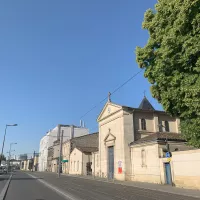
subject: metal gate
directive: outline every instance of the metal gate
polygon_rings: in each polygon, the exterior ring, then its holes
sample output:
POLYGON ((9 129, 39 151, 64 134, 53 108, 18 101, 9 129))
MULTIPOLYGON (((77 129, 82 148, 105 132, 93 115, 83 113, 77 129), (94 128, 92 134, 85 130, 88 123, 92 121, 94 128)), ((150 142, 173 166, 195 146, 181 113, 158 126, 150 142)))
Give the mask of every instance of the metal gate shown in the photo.
POLYGON ((172 182, 171 173, 170 163, 165 163, 165 172, 166 182, 165 180, 166 184, 170 184, 171 186, 172 182))
POLYGON ((109 179, 113 179, 114 175, 114 147, 112 146, 113 147, 108 147, 108 177, 109 179))

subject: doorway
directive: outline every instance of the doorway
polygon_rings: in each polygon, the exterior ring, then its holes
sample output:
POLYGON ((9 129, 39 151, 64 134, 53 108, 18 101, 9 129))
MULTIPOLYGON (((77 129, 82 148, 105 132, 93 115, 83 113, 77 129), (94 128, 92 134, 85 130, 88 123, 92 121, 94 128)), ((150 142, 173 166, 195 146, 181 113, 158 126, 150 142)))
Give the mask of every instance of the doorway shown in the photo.
POLYGON ((171 170, 170 163, 164 163, 165 167, 165 174, 166 180, 165 178, 165 183, 171 185, 172 183, 171 170))
POLYGON ((108 177, 109 179, 113 179, 114 177, 114 147, 112 146, 110 147, 108 147, 108 177))

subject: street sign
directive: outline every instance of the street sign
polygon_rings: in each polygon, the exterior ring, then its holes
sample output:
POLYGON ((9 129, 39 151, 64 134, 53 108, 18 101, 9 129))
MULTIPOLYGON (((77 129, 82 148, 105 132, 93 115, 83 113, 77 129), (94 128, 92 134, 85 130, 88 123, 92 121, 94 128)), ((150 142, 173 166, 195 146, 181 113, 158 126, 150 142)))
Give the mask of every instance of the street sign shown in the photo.
POLYGON ((170 158, 171 157, 171 153, 170 152, 166 152, 166 158, 170 158))
POLYGON ((63 164, 64 163, 68 162, 68 160, 62 160, 63 164))
POLYGON ((170 162, 171 160, 171 158, 167 158, 167 161, 170 162))

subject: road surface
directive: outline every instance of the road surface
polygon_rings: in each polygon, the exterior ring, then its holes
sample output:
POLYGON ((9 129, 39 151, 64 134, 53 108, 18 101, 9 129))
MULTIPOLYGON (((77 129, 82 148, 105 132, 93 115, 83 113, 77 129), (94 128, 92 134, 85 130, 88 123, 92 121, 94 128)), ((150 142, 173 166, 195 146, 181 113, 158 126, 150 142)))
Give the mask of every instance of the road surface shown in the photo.
POLYGON ((104 182, 73 177, 67 176, 62 176, 58 179, 56 174, 52 173, 25 172, 15 172, 10 184, 5 200, 62 200, 66 199, 71 200, 197 200, 197 198, 188 197, 179 195, 171 194, 164 192, 155 191, 128 186, 104 182))
POLYGON ((0 174, 0 191, 2 191, 6 183, 9 178, 10 174, 0 174))

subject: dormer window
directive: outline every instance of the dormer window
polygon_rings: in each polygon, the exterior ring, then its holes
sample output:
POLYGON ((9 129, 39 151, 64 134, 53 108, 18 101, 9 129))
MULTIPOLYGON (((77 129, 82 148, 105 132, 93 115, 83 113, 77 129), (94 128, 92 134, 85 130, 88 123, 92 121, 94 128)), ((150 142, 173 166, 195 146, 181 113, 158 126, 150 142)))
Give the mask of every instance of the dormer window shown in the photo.
POLYGON ((143 117, 141 120, 141 128, 142 130, 146 130, 146 121, 143 117))
POLYGON ((165 131, 168 132, 169 132, 169 122, 167 121, 165 121, 165 131))

